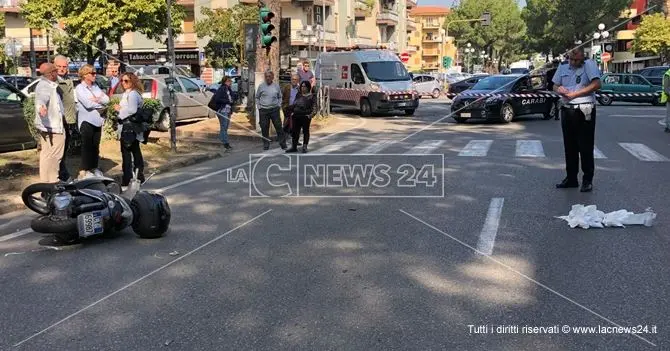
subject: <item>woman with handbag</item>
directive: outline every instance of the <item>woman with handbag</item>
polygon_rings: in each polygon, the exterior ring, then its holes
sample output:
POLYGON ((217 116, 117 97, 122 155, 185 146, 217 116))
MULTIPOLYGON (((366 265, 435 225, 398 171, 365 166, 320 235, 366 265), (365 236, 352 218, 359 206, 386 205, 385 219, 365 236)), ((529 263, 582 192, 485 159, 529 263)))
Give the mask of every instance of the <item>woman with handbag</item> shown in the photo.
POLYGON ((143 173, 144 163, 143 156, 140 147, 140 142, 144 142, 144 133, 136 129, 134 124, 141 125, 141 121, 133 121, 133 117, 139 112, 144 103, 141 93, 143 91, 143 87, 136 75, 127 71, 121 78, 121 83, 124 91, 119 103, 113 107, 118 113, 119 124, 118 129, 122 159, 122 166, 123 174, 121 186, 128 186, 133 176, 134 169, 138 169, 138 178, 142 183, 146 180, 143 173))
POLYGON ((227 76, 222 79, 220 87, 212 98, 211 106, 209 107, 215 110, 220 123, 220 139, 227 151, 232 149, 228 140, 228 128, 230 124, 230 120, 232 113, 233 97, 232 88, 231 90, 232 80, 230 77, 227 76))
POLYGON ((312 119, 316 113, 316 97, 312 92, 312 87, 309 81, 304 81, 300 83, 300 90, 296 97, 293 105, 289 106, 289 109, 292 114, 293 123, 292 138, 292 147, 285 152, 292 153, 297 152, 297 149, 301 128, 303 133, 303 143, 302 152, 307 154, 307 147, 309 142, 310 132, 309 130, 312 119))

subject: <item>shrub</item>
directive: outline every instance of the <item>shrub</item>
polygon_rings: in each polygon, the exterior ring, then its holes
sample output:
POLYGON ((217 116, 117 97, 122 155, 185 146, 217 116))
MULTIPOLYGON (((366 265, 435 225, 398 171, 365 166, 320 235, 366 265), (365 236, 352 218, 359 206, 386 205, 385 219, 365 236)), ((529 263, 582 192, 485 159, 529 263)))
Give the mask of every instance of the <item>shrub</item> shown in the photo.
POLYGON ((24 120, 25 120, 29 130, 34 139, 39 143, 39 139, 37 130, 35 126, 35 120, 36 114, 34 105, 35 101, 34 97, 29 97, 28 99, 24 100, 23 105, 23 110, 24 120))

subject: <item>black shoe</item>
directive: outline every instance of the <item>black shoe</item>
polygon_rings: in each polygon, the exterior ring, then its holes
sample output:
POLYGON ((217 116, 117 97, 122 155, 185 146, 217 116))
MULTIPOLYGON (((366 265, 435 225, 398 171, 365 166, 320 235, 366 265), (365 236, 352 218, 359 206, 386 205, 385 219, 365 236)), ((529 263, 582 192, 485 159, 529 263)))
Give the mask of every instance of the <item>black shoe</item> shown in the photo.
POLYGON ((300 146, 303 144, 299 142, 298 141, 297 145, 300 146))
POLYGON ((232 149, 232 148, 229 143, 224 143, 224 145, 223 145, 225 149, 229 150, 232 149))
POLYGON ((265 145, 263 148, 263 150, 269 150, 269 145, 265 145))
POLYGON ((665 130, 666 133, 670 133, 670 128, 666 127, 665 130))
POLYGON ((569 188, 575 188, 579 187, 579 185, 578 181, 569 181, 566 177, 561 183, 557 184, 556 183, 556 188, 560 189, 569 188))
POLYGON ((294 153, 298 151, 297 148, 291 147, 293 148, 291 148, 287 150, 286 149, 286 153, 294 153))
POLYGON ((592 183, 590 182, 584 182, 581 187, 580 192, 591 192, 593 188, 592 183))
POLYGON ((282 150, 287 150, 287 148, 288 148, 286 144, 281 144, 280 146, 282 150))
POLYGON ((302 153, 307 153, 308 151, 308 149, 306 145, 302 147, 302 153))

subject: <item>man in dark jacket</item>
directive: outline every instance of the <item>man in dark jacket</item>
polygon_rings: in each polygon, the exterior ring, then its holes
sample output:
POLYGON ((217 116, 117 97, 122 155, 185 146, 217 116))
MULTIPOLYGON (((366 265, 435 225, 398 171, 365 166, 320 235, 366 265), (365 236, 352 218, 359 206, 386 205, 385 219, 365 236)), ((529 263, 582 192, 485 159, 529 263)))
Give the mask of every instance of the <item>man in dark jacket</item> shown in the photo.
POLYGON ((63 155, 60 164, 59 179, 65 182, 69 181, 71 177, 66 165, 66 157, 68 152, 68 148, 72 146, 72 140, 77 134, 77 104, 73 81, 67 76, 69 72, 69 59, 63 55, 59 55, 54 58, 54 64, 57 70, 58 77, 57 81, 64 109, 65 122, 64 125, 65 143, 63 155))
POLYGON ((228 134, 227 132, 232 114, 232 108, 233 102, 231 84, 232 86, 232 79, 226 76, 222 80, 220 87, 216 92, 213 98, 216 106, 216 114, 220 124, 220 139, 226 151, 230 151, 232 148, 228 140, 228 134))

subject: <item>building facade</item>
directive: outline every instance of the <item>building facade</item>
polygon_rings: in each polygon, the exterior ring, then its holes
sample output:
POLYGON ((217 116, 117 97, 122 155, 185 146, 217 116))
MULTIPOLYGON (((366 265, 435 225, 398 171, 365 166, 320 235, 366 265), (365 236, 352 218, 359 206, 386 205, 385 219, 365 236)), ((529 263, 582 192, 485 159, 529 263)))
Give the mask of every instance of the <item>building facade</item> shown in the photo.
POLYGON ((449 12, 449 8, 445 7, 429 6, 415 6, 409 14, 409 21, 416 29, 411 31, 408 42, 409 47, 411 47, 415 50, 410 50, 410 58, 408 64, 409 71, 436 72, 442 72, 446 71, 442 64, 445 57, 450 57, 452 63, 456 63, 456 48, 446 36, 444 26, 446 18, 449 12))
MULTIPOLYGON (((294 67, 299 60, 316 59, 318 52, 330 48, 358 45, 382 45, 399 53, 417 51, 417 45, 408 46, 409 34, 417 29, 416 23, 408 18, 409 12, 416 7, 416 0, 281 0, 281 13, 277 15, 283 19, 282 24, 288 24, 290 36, 290 50, 285 50, 281 62, 282 68, 294 67)), ((202 18, 201 10, 203 6, 213 8, 229 8, 239 3, 257 5, 259 0, 175 0, 186 9, 186 17, 182 25, 182 33, 175 39, 176 64, 189 67, 193 73, 199 76, 205 62, 204 48, 208 42, 208 38, 199 38, 195 32, 195 23, 202 18)), ((167 62, 167 51, 164 44, 147 38, 143 34, 130 32, 122 37, 122 51, 113 43, 108 44, 107 48, 113 56, 131 65, 153 65, 167 62)), ((23 65, 28 67, 30 33, 19 11, 19 0, 0 0, 0 9, 5 13, 6 23, 5 36, 20 38, 24 46, 24 56, 23 65)), ((47 36, 35 30, 33 38, 39 62, 44 61, 47 49, 47 36)), ((275 35, 279 36, 279 30, 275 35)))
POLYGON ((632 46, 636 31, 644 15, 640 15, 648 8, 648 0, 634 0, 628 10, 623 11, 620 17, 622 19, 633 19, 626 24, 625 28, 616 32, 613 43, 612 41, 613 49, 612 59, 608 66, 608 70, 612 72, 632 72, 648 66, 661 65, 660 57, 656 56, 647 56, 640 53, 632 52, 632 46))

